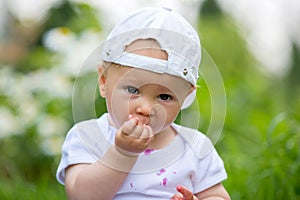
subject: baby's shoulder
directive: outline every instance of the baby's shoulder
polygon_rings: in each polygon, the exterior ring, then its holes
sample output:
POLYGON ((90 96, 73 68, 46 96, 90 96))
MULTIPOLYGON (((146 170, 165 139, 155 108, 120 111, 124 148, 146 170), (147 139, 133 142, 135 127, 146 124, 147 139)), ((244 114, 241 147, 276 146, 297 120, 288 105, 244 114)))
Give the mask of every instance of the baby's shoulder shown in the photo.
POLYGON ((180 135, 187 144, 191 149, 196 156, 201 159, 205 157, 210 154, 213 149, 214 151, 214 147, 211 141, 206 135, 199 131, 191 128, 178 125, 175 125, 174 127, 179 135, 180 135))
POLYGON ((74 128, 79 129, 77 128, 83 129, 92 127, 96 128, 97 126, 97 119, 91 119, 82 121, 76 123, 73 127, 74 128))
POLYGON ((91 132, 96 133, 100 131, 100 130, 104 130, 108 128, 108 124, 107 115, 106 113, 104 114, 98 118, 94 119, 90 119, 82 121, 76 123, 72 128, 75 129, 80 132, 91 132))

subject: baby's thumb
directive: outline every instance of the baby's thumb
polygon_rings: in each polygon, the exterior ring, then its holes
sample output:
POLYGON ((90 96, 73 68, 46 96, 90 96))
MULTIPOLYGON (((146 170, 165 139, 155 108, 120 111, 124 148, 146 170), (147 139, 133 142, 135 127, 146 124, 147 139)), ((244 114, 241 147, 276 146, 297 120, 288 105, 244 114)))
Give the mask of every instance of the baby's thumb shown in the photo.
POLYGON ((134 128, 137 124, 137 119, 132 117, 129 117, 129 120, 124 122, 122 126, 121 125, 121 130, 124 134, 128 134, 128 135, 132 132, 134 128))

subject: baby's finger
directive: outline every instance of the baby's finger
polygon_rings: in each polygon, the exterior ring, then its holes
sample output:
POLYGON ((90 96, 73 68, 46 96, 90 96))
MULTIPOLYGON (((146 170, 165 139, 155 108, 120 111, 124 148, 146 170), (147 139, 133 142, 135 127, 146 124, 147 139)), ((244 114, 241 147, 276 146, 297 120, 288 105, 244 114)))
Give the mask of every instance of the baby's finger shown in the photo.
POLYGON ((122 132, 125 134, 131 134, 135 128, 138 122, 136 118, 132 118, 128 120, 129 121, 124 122, 122 126, 121 127, 122 132))
POLYGON ((145 128, 141 125, 137 124, 129 135, 135 137, 136 138, 140 138, 141 135, 144 129, 145 128))
POLYGON ((137 136, 141 139, 145 139, 149 137, 149 135, 147 127, 144 125, 140 125, 138 126, 142 127, 142 129, 139 136, 137 136))
POLYGON ((175 194, 175 196, 174 194, 170 200, 182 200, 183 198, 182 194, 175 194))
POLYGON ((194 195, 190 190, 185 187, 181 186, 177 186, 176 188, 178 192, 179 192, 183 195, 183 199, 188 200, 192 200, 194 199, 194 195))

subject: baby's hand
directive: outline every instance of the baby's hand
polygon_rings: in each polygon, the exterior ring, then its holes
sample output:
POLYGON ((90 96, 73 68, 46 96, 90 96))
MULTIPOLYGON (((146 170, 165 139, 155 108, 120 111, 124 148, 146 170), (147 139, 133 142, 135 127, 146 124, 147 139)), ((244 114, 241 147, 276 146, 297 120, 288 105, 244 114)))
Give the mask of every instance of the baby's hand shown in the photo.
POLYGON ((199 199, 195 196, 194 195, 190 190, 182 186, 177 186, 176 188, 178 192, 181 192, 172 196, 174 197, 171 198, 171 200, 197 200, 199 199))
POLYGON ((134 118, 131 116, 129 116, 129 120, 123 123, 123 124, 116 134, 115 143, 116 146, 119 151, 123 154, 130 156, 135 156, 147 149, 147 148, 153 139, 154 134, 152 128, 149 126, 144 124, 140 124, 138 118, 134 118))

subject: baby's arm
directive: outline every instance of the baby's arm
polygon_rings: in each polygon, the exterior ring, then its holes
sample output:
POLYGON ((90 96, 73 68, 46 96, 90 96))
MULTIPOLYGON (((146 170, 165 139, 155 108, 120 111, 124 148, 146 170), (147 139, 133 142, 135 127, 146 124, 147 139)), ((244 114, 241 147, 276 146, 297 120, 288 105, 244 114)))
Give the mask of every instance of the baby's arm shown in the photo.
POLYGON ((204 191, 198 193, 194 195, 190 190, 182 186, 179 186, 176 188, 179 193, 172 196, 171 200, 230 200, 230 197, 226 190, 221 183, 220 183, 216 185, 211 187, 204 191))
POLYGON ((138 124, 137 119, 131 119, 126 121, 118 131, 116 136, 115 143, 119 147, 111 146, 109 149, 99 161, 91 164, 78 164, 70 166, 66 169, 66 173, 65 186, 68 199, 81 199, 85 200, 94 199, 112 199, 113 197, 122 185, 128 176, 128 172, 132 169, 137 159, 138 154, 146 149, 152 140, 153 133, 151 128, 148 126, 138 124))

